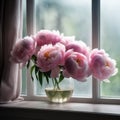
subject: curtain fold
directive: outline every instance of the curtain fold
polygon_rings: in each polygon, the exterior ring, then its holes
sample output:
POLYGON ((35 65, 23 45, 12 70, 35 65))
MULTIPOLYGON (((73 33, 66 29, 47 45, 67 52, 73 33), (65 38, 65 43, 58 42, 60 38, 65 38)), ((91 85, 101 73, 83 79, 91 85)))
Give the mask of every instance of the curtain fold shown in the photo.
POLYGON ((20 93, 20 74, 19 65, 14 63, 10 62, 10 51, 11 51, 13 46, 17 39, 19 39, 21 36, 22 31, 21 24, 22 10, 21 8, 22 4, 22 0, 1 0, 0 3, 0 103, 7 103, 5 102, 13 101, 19 99, 20 93))

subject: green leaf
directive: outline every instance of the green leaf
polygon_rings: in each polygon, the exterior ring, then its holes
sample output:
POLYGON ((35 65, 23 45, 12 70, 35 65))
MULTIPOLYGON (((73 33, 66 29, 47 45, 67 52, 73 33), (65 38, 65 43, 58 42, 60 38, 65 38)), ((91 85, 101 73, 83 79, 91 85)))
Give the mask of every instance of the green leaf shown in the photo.
POLYGON ((34 81, 34 77, 32 76, 31 75, 32 81, 34 81))
POLYGON ((30 71, 31 76, 35 67, 35 65, 33 65, 30 70, 30 71))
POLYGON ((29 68, 30 64, 30 60, 28 60, 27 64, 27 68, 29 68))
POLYGON ((33 76, 33 72, 35 67, 35 65, 33 65, 30 70, 30 75, 31 73, 32 82, 34 80, 33 76))
POLYGON ((35 76, 38 81, 39 79, 38 75, 39 69, 36 65, 35 67, 35 76))
POLYGON ((32 60, 35 64, 37 59, 37 58, 34 54, 32 57, 32 60))
POLYGON ((62 71, 60 72, 59 83, 64 79, 63 73, 62 75, 62 71))
POLYGON ((46 75, 50 78, 51 71, 47 71, 49 72, 45 72, 46 75))
POLYGON ((47 84, 49 84, 49 77, 47 73, 45 72, 44 71, 44 75, 46 78, 47 84))
POLYGON ((35 74, 38 74, 36 73, 40 70, 39 69, 36 65, 35 68, 35 74))
POLYGON ((38 79, 41 86, 42 86, 43 82, 42 76, 42 72, 39 71, 38 74, 38 78, 40 79, 38 79))
POLYGON ((38 75, 39 74, 35 73, 36 79, 39 80, 38 75))

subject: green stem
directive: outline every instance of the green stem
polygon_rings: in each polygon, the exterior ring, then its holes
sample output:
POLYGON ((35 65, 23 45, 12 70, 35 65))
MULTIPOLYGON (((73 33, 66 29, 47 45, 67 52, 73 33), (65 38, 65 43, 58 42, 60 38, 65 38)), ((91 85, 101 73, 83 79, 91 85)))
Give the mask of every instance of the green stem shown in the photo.
POLYGON ((56 78, 54 78, 55 82, 55 88, 60 90, 59 83, 56 78))

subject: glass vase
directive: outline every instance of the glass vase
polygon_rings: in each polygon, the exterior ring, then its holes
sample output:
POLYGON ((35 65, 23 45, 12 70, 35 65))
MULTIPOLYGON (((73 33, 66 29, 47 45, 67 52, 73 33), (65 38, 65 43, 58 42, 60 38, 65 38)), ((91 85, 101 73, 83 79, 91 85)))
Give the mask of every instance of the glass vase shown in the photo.
POLYGON ((47 86, 46 85, 45 92, 49 101, 53 103, 63 103, 69 101, 73 93, 74 86, 74 82, 72 78, 65 78, 59 83, 57 79, 51 79, 51 80, 47 86))

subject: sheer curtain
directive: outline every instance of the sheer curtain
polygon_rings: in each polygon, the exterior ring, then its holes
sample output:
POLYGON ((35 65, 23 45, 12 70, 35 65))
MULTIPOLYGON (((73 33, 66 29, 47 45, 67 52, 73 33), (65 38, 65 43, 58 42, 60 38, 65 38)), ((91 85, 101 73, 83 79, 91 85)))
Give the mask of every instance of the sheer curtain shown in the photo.
POLYGON ((22 15, 22 8, 21 10, 22 4, 22 0, 1 0, 0 3, 0 103, 4 103, 12 101, 19 100, 20 98, 20 82, 21 82, 20 78, 20 74, 19 65, 14 63, 10 62, 10 52, 12 48, 14 43, 15 43, 17 39, 21 37, 21 29, 22 23, 21 25, 22 15))

